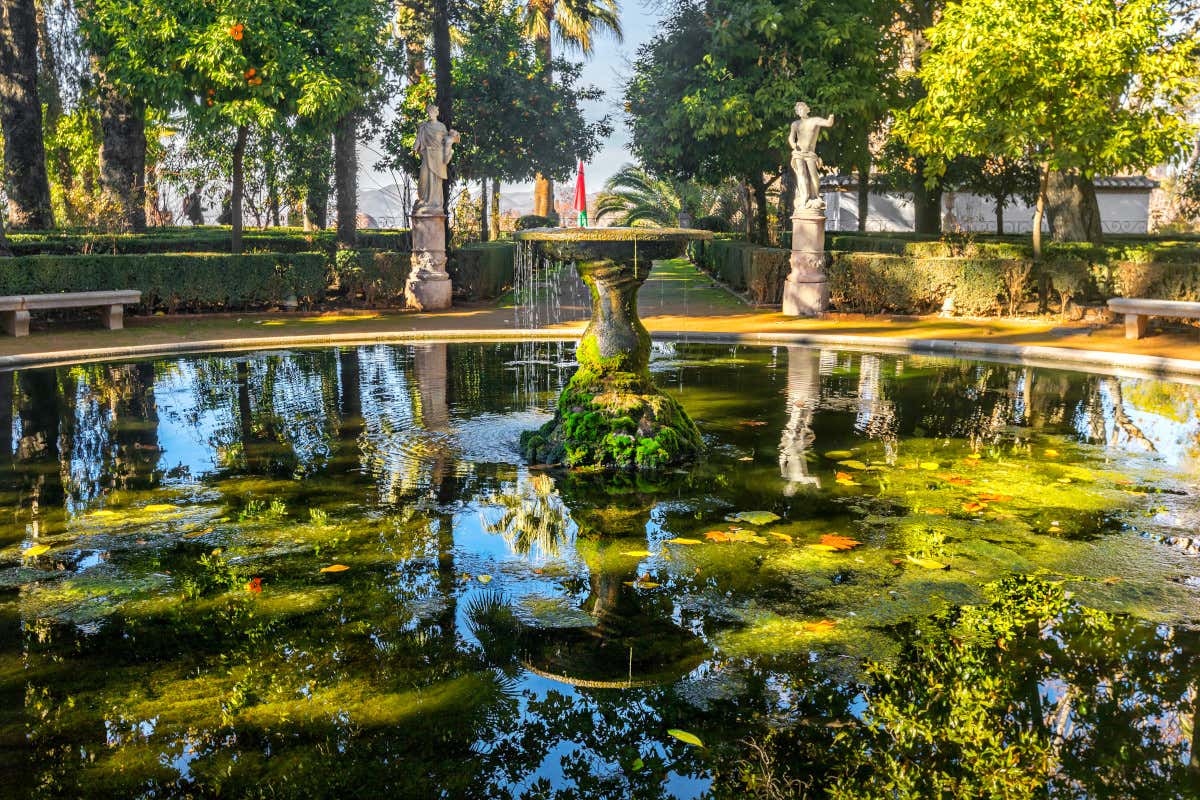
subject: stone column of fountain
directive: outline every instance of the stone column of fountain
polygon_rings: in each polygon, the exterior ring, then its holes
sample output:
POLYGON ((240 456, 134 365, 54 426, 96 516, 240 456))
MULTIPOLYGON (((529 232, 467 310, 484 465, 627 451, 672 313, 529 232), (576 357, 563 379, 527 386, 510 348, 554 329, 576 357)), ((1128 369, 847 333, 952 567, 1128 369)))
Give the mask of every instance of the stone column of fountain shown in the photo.
POLYGON ((461 139, 457 131, 449 130, 438 119, 438 107, 431 104, 427 110, 429 118, 418 127, 414 148, 421 161, 417 189, 418 199, 412 215, 412 257, 409 275, 406 281, 405 296, 407 305, 422 311, 447 309, 451 305, 452 283, 446 268, 446 216, 443 204, 443 186, 448 177, 448 166, 453 154, 453 145, 461 139))
POLYGON ((679 256, 689 240, 712 238, 710 232, 684 229, 579 228, 575 229, 536 229, 518 232, 514 239, 531 242, 553 261, 573 263, 591 293, 592 316, 575 353, 580 366, 559 398, 555 418, 537 431, 528 432, 521 438, 525 457, 536 463, 563 463, 569 466, 632 469, 657 469, 694 458, 702 448, 697 427, 677 401, 654 386, 649 370, 650 336, 637 315, 637 292, 648 276, 654 260, 679 256))
POLYGON ((788 139, 792 149, 792 166, 796 173, 796 196, 792 218, 792 246, 790 260, 790 273, 785 283, 782 305, 783 314, 793 316, 818 316, 828 309, 829 295, 824 248, 825 205, 820 195, 820 163, 815 150, 821 128, 832 126, 835 117, 823 118, 809 116, 809 107, 802 102, 796 105, 797 120, 792 124, 788 139))

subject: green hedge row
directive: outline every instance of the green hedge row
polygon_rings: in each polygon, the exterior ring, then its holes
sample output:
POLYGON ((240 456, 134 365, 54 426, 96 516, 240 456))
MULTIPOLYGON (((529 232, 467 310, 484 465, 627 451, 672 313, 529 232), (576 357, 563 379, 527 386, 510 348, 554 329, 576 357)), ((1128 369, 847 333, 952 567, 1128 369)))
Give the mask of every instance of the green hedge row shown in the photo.
POLYGON ((448 261, 447 270, 452 278, 455 297, 471 300, 491 299, 501 296, 513 284, 515 245, 512 241, 494 241, 463 246, 452 253, 448 261))
MULTIPOLYGON (((228 227, 203 227, 187 228, 173 227, 150 230, 144 233, 109 234, 79 231, 15 232, 8 234, 9 245, 14 255, 48 255, 180 253, 197 252, 229 253, 231 232, 228 227)), ((246 230, 243 235, 243 247, 246 252, 297 253, 320 251, 332 255, 337 248, 336 232, 331 230, 309 231, 287 228, 272 228, 264 230, 254 229, 246 230)), ((411 250, 411 236, 408 230, 372 230, 361 230, 357 234, 359 248, 404 252, 411 250)))
POLYGON ((0 295, 132 289, 142 291, 141 310, 205 310, 219 308, 242 308, 280 303, 294 293, 302 302, 323 300, 326 291, 328 258, 324 253, 258 254, 234 255, 189 253, 185 254, 121 255, 34 255, 0 259, 0 295))
MULTIPOLYGON (((833 250, 829 255, 830 304, 837 310, 870 313, 927 313, 939 310, 950 297, 958 314, 978 316, 1018 312, 1023 304, 1035 299, 1044 307, 1048 299, 1101 302, 1115 296, 1200 301, 1200 261, 1186 257, 1184 245, 1173 248, 1163 243, 1134 247, 1070 245, 1048 248, 1044 261, 1037 267, 1027 254, 997 246, 971 255, 946 256, 936 242, 908 242, 909 252, 897 253, 833 250), (1162 255, 1174 252, 1174 259, 1162 255)), ((694 244, 688 251, 694 263, 756 304, 779 304, 789 267, 787 249, 757 247, 741 241, 717 240, 694 244)))
POLYGON ((341 291, 344 300, 352 302, 360 301, 367 306, 402 305, 405 285, 411 266, 411 253, 371 249, 339 250, 334 257, 334 279, 341 291))

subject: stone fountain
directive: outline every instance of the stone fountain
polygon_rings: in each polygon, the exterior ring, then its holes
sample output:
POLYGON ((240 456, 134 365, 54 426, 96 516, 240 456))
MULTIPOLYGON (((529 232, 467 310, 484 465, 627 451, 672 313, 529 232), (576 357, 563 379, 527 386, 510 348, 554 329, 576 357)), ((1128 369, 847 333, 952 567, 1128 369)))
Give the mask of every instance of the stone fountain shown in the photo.
POLYGON ((655 470, 697 457, 703 445, 697 427, 678 402, 654 385, 649 372, 650 335, 637 315, 637 295, 655 260, 681 256, 689 241, 710 239, 712 234, 703 230, 636 228, 545 228, 520 231, 513 238, 530 243, 551 261, 573 264, 591 293, 591 319, 576 350, 579 367, 560 396, 554 418, 539 430, 527 432, 521 439, 525 456, 533 463, 560 463, 573 467, 655 470))

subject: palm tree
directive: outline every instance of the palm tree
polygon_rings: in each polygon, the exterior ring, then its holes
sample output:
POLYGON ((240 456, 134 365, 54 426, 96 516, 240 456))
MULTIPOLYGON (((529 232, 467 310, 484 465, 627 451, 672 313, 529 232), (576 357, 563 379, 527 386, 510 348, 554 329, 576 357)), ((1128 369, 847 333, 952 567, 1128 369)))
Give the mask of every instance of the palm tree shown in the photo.
MULTIPOLYGON (((576 49, 585 55, 591 54, 595 37, 608 32, 619 41, 622 37, 617 0, 522 0, 527 35, 534 41, 538 55, 544 66, 543 74, 548 84, 552 81, 552 39, 556 36, 560 43, 567 47, 576 49)), ((536 176, 534 214, 550 217, 553 211, 553 182, 540 173, 536 176)))
POLYGON ((724 183, 714 187, 702 186, 692 182, 668 180, 656 177, 643 168, 633 164, 626 164, 608 180, 596 201, 596 223, 612 216, 618 226, 672 227, 678 224, 682 212, 694 218, 713 215, 731 220, 738 207, 736 185, 724 183))

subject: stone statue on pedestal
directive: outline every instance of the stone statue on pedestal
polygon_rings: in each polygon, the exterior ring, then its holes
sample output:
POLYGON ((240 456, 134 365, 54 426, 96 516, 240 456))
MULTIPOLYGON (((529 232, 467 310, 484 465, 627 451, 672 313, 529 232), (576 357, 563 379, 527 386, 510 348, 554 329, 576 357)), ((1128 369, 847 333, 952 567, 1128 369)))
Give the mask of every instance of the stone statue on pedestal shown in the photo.
POLYGON ((820 162, 815 149, 821 128, 831 127, 834 123, 835 117, 822 118, 809 115, 809 106, 803 102, 798 102, 795 107, 798 119, 792 123, 789 135, 789 144, 792 149, 792 166, 796 176, 796 195, 795 206, 797 210, 805 208, 824 211, 825 205, 820 194, 820 162))
POLYGON ((413 150, 420 158, 420 165, 415 212, 443 212, 443 186, 448 177, 448 166, 453 154, 453 145, 461 140, 458 131, 449 130, 438 119, 439 112, 436 105, 431 104, 427 107, 428 119, 418 126, 413 150))

